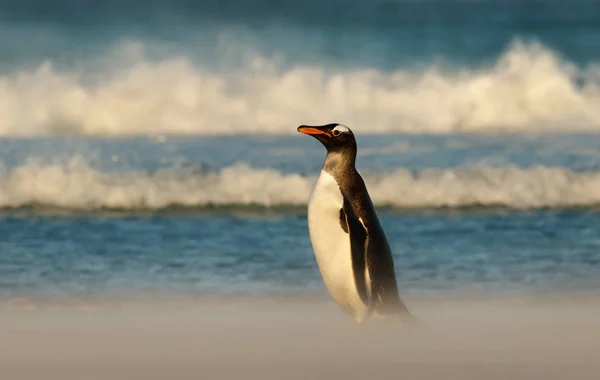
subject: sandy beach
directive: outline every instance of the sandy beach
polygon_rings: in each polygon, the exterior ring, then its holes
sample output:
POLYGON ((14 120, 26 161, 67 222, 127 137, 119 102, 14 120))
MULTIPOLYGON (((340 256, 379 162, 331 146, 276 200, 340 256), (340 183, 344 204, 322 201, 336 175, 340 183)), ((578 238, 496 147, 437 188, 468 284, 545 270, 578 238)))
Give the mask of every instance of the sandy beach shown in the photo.
POLYGON ((328 302, 266 300, 245 300, 109 302, 60 302, 22 301, 5 303, 0 306, 0 378, 9 380, 32 379, 361 379, 597 379, 600 367, 600 301, 594 299, 533 301, 516 299, 488 302, 480 301, 411 301, 411 308, 423 324, 417 328, 395 323, 373 323, 359 327, 328 302))

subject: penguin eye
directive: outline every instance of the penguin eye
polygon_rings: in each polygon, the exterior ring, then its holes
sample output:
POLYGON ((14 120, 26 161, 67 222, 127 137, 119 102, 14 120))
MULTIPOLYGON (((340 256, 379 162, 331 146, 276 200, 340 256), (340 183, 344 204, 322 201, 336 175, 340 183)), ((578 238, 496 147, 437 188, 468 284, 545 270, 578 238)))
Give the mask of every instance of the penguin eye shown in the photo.
POLYGON ((338 130, 333 130, 332 133, 334 137, 337 137, 342 133, 338 130))

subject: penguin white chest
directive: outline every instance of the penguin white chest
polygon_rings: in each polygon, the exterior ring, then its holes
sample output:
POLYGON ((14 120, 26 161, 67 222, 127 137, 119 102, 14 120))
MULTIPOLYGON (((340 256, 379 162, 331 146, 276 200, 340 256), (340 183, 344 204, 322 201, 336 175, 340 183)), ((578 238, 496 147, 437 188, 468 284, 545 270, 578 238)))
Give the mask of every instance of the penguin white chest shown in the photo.
POLYGON ((340 221, 340 210, 343 206, 343 196, 335 179, 328 172, 322 171, 310 197, 308 208, 308 218, 309 232, 314 252, 321 274, 330 294, 343 309, 353 314, 358 315, 362 314, 365 307, 356 288, 355 280, 352 263, 350 235, 343 230, 340 221))

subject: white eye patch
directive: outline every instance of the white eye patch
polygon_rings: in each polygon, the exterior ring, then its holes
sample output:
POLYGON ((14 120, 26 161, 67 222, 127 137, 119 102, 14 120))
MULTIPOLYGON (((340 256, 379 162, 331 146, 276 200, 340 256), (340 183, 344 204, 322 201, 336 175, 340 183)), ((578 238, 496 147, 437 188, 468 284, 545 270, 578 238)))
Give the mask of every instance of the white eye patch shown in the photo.
POLYGON ((340 124, 338 124, 334 129, 333 127, 333 131, 337 131, 341 133, 350 133, 350 129, 344 125, 340 124))

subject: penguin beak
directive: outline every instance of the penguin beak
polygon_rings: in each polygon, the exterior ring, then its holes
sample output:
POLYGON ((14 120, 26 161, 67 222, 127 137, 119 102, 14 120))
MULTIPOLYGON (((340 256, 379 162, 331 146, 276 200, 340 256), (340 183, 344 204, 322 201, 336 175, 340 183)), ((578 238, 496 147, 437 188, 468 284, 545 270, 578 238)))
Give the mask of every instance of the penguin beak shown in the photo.
POLYGON ((327 137, 331 137, 331 135, 328 131, 321 129, 323 128, 308 126, 302 125, 297 128, 297 131, 301 133, 313 136, 318 135, 326 135, 327 137))

